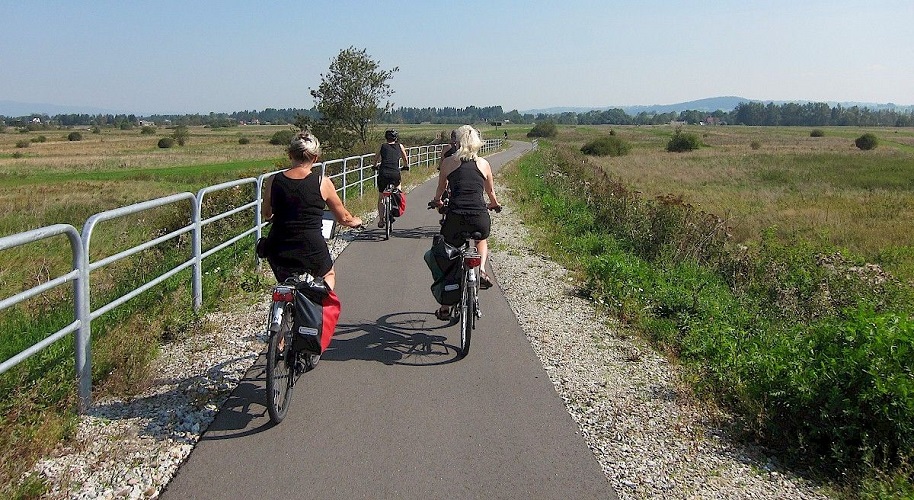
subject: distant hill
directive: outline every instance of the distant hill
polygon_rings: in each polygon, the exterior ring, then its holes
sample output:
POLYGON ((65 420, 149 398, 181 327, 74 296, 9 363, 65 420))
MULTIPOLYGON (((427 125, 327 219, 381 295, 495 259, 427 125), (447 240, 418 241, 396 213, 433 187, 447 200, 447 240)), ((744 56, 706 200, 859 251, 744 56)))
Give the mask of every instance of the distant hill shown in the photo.
MULTIPOLYGON (((734 96, 726 96, 702 99, 674 104, 665 104, 622 106, 585 107, 556 107, 521 111, 522 114, 559 114, 567 112, 576 113, 585 113, 592 110, 601 111, 609 109, 621 109, 629 115, 633 116, 642 112, 651 113, 676 113, 689 110, 711 112, 719 110, 728 112, 734 110, 739 104, 749 102, 773 103, 779 105, 791 102, 802 104, 822 101, 811 101, 805 100, 783 101, 757 100, 734 96)), ((892 109, 905 112, 914 110, 914 105, 899 105, 892 103, 881 104, 877 103, 847 102, 826 102, 830 107, 841 106, 845 108, 856 106, 873 110, 886 109, 892 109)))
POLYGON ((694 110, 712 112, 717 110, 730 111, 736 108, 740 103, 753 101, 746 98, 731 96, 709 98, 673 104, 660 105, 662 104, 644 105, 589 107, 556 107, 521 111, 522 114, 558 114, 567 112, 576 113, 585 113, 592 110, 601 111, 611 109, 621 109, 631 116, 642 112, 655 113, 679 112, 687 110, 694 110))

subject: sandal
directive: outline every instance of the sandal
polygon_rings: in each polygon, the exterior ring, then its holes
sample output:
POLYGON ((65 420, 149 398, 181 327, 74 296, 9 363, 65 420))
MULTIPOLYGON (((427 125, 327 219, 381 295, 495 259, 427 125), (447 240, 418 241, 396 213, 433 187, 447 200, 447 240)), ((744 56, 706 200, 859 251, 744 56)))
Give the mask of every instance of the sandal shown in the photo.
POLYGON ((493 285, 490 279, 486 273, 482 271, 480 271, 480 289, 484 289, 483 290, 491 288, 493 285))
POLYGON ((437 319, 444 321, 449 321, 450 319, 450 308, 447 308, 443 309, 439 308, 434 313, 437 319))

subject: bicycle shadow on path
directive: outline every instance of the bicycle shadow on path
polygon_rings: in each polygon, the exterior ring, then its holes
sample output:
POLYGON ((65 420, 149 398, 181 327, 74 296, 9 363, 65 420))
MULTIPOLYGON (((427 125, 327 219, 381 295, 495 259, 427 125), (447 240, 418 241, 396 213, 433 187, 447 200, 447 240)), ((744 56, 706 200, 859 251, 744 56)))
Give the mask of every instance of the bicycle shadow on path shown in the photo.
POLYGON ((268 418, 265 404, 267 395, 265 387, 266 381, 266 362, 265 353, 261 353, 256 361, 219 409, 218 415, 201 436, 200 441, 222 440, 242 437, 256 434, 274 427, 273 422, 268 418), (263 424, 248 428, 252 423, 263 419, 263 424))
MULTIPOLYGON (((412 239, 430 239, 440 233, 440 226, 426 226, 410 228, 403 228, 399 227, 395 224, 392 229, 391 238, 412 239)), ((360 233, 357 237, 353 238, 354 241, 385 241, 385 237, 384 230, 372 224, 360 233)))
POLYGON ((454 345, 447 343, 447 337, 434 332, 454 324, 438 321, 433 313, 422 311, 393 313, 382 316, 374 323, 360 323, 338 324, 334 339, 320 359, 330 361, 340 361, 355 360, 376 361, 388 365, 417 366, 431 366, 452 363, 459 360, 459 349, 454 345))

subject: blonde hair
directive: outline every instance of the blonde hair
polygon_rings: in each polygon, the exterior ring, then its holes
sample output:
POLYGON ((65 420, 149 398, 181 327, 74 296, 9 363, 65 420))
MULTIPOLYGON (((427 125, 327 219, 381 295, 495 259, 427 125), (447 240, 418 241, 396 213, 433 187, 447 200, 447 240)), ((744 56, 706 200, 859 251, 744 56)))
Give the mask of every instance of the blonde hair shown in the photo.
POLYGON ((457 155, 462 161, 471 161, 477 159, 479 151, 483 144, 479 131, 469 125, 463 125, 456 130, 457 138, 459 145, 457 155))
POLYGON ((292 159, 299 161, 312 161, 317 159, 321 153, 320 141, 308 129, 304 129, 293 137, 288 148, 288 153, 292 159))

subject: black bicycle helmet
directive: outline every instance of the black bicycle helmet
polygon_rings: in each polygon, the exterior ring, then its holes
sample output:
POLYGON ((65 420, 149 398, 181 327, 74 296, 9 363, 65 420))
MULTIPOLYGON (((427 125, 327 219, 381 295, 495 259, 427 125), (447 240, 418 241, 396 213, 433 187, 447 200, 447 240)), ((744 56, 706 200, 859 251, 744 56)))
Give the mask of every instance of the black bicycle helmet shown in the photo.
POLYGON ((390 129, 385 132, 385 139, 389 142, 395 142, 399 140, 399 135, 397 131, 392 129, 390 129))

